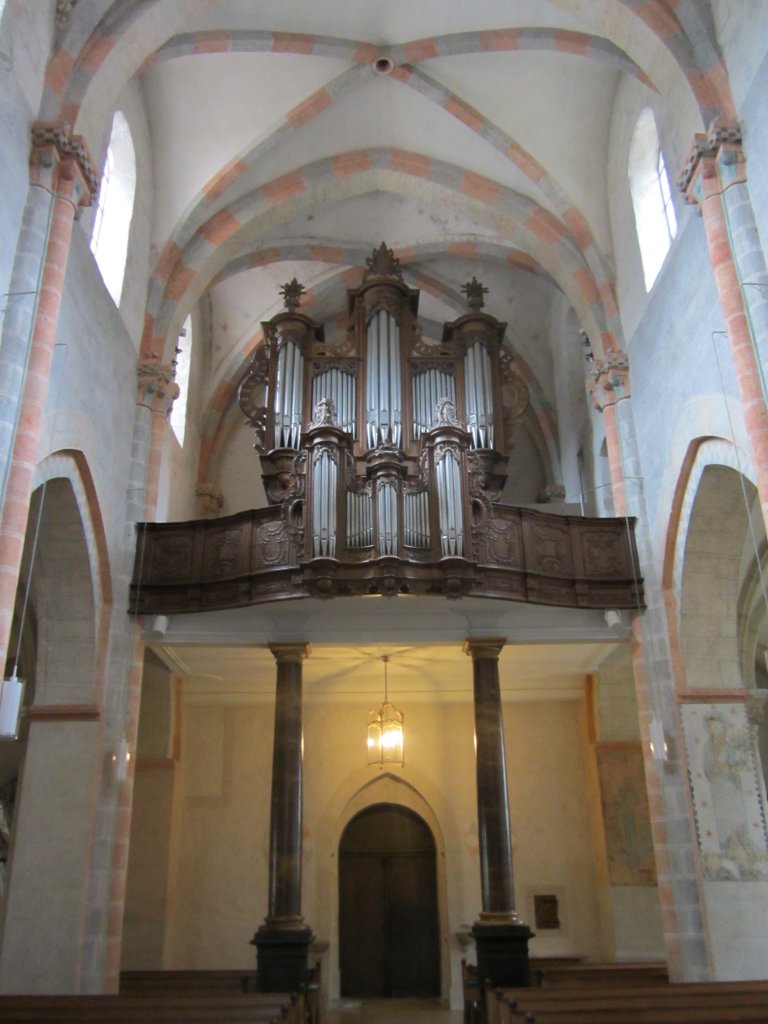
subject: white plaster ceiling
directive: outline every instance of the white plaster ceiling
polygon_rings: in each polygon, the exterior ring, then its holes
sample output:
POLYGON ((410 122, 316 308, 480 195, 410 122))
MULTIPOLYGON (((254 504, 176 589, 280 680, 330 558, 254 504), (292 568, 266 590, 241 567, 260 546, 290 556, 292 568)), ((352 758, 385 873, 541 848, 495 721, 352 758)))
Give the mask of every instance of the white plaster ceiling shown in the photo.
MULTIPOLYGON (((208 296, 211 323, 210 354, 200 392, 208 402, 242 364, 248 344, 280 307, 278 286, 295 276, 313 293, 314 305, 305 311, 332 330, 342 329, 346 308, 345 272, 360 272, 365 255, 383 240, 402 253, 406 280, 421 289, 420 309, 432 332, 462 313, 461 286, 475 275, 489 288, 485 310, 508 323, 507 342, 524 360, 556 432, 586 422, 583 349, 576 328, 587 328, 599 355, 600 330, 574 284, 575 259, 589 260, 597 279, 610 278, 613 259, 606 178, 615 96, 627 77, 651 99, 652 87, 636 83, 635 64, 662 92, 687 88, 669 52, 626 3, 610 0, 349 0, 310 3, 298 0, 161 0, 129 26, 105 61, 105 82, 85 97, 78 127, 84 131, 115 103, 121 69, 134 68, 147 109, 153 159, 153 252, 157 257, 182 239, 181 263, 195 267, 192 283, 169 314, 170 337, 200 296, 208 296), (359 174, 316 175, 289 203, 244 205, 267 183, 357 152, 401 150, 441 168, 431 179, 378 167, 359 174), (561 220, 568 209, 582 217, 595 240, 581 253, 561 251, 523 226, 533 204, 561 220), (241 52, 210 52, 212 33, 306 33, 310 52, 263 52, 244 43, 241 52), (466 44, 459 34, 531 30, 536 46, 499 52, 466 44), (234 211, 239 228, 214 247, 194 233, 216 211, 234 211), (250 154, 248 166, 209 202, 200 197, 223 170, 250 154), (560 46, 552 31, 593 35, 598 42, 578 54, 572 38, 560 46), (395 74, 377 77, 371 68, 376 50, 395 59, 395 74), (481 200, 466 186, 466 175, 503 198, 499 206, 481 200), (312 254, 321 247, 361 250, 355 262, 312 254), (432 38, 441 55, 400 51, 405 43, 432 38), (285 120, 312 97, 321 98, 312 117, 285 120), (535 275, 516 266, 514 249, 540 262, 535 275), (280 253, 263 266, 249 268, 247 259, 272 247, 280 253), (345 89, 326 104, 322 89, 333 90, 341 75, 345 89), (169 57, 162 47, 177 40, 182 56, 169 57), (478 255, 467 255, 460 246, 481 244, 478 255), (371 47, 371 60, 355 58, 362 47, 371 47)), ((398 600, 383 629, 365 600, 348 602, 339 632, 339 601, 330 612, 299 601, 277 613, 263 608, 228 614, 226 629, 215 615, 174 618, 168 637, 156 640, 158 652, 189 679, 190 693, 272 692, 275 664, 264 644, 277 636, 312 639, 315 651, 304 667, 310 700, 378 685, 380 654, 392 654, 392 684, 416 692, 470 695, 471 663, 461 653, 461 640, 472 633, 510 637, 501 659, 504 687, 522 700, 533 694, 573 697, 617 638, 606 631, 599 615, 503 607, 505 602, 477 602, 471 610, 415 608, 398 600)))
POLYGON ((231 611, 169 616, 166 620, 147 617, 144 624, 146 640, 172 671, 185 678, 185 695, 198 701, 270 699, 274 693, 276 667, 268 644, 310 641, 311 652, 302 665, 306 700, 376 699, 383 687, 382 656, 389 655, 389 688, 393 698, 472 700, 472 664, 462 649, 467 638, 507 638, 500 656, 500 681, 505 700, 573 700, 582 697, 587 674, 593 673, 619 642, 628 642, 628 618, 624 612, 619 625, 609 628, 601 611, 547 607, 482 599, 463 599, 447 602, 437 598, 384 597, 289 601, 231 611))
MULTIPOLYGON (((614 100, 620 80, 635 66, 669 78, 670 59, 648 28, 622 4, 607 0, 481 0, 470 5, 452 0, 387 1, 355 0, 310 5, 296 0, 268 0, 255 5, 244 0, 166 0, 130 28, 107 61, 149 60, 139 79, 149 116, 155 192, 153 242, 156 253, 183 231, 189 215, 200 208, 202 219, 277 178, 342 154, 391 147, 443 162, 449 175, 476 174, 507 193, 522 196, 559 217, 570 206, 579 211, 594 234, 604 266, 612 262, 605 173, 614 100), (246 40, 240 52, 206 52, 205 32, 293 33, 325 37, 310 53, 262 52, 246 40), (343 93, 295 129, 286 129, 286 115, 342 75, 350 76, 343 93), (474 52, 466 40, 478 32, 532 32, 535 48, 474 52), (259 155, 225 193, 211 204, 199 204, 202 192, 230 162, 255 151, 259 155), (404 77, 373 75, 370 65, 355 60, 356 46, 391 54, 408 72, 404 77), (571 52, 549 35, 554 31, 594 35, 598 43, 589 55, 571 52), (162 46, 198 32, 200 52, 163 57, 162 46), (441 56, 397 49, 421 38, 435 40, 441 56), (527 174, 509 154, 509 146, 544 169, 527 174), (457 112, 450 97, 470 113, 457 112)), ((421 270, 420 247, 435 241, 489 239, 508 247, 520 221, 431 181, 407 180, 380 171, 334 191, 326 184, 291 207, 246 221, 210 262, 208 281, 238 255, 275 241, 302 240, 327 245, 357 242, 371 247, 384 239, 394 248, 416 251, 408 266, 421 270)), ((224 335, 213 332, 214 367, 225 367, 228 352, 275 311, 276 299, 248 275, 237 274, 230 287, 214 290, 214 324, 228 324, 224 335)), ((504 319, 520 294, 531 316, 545 322, 556 285, 532 289, 524 281, 507 279, 489 295, 487 310, 504 319)), ((480 257, 472 261, 456 260, 441 279, 457 292, 468 276, 493 276, 488 262, 480 257)), ((324 271, 310 259, 264 274, 269 283, 295 275, 308 284, 324 271)), ((540 386, 550 395, 551 381, 539 378, 540 386)), ((572 400, 583 402, 583 389, 577 389, 572 400)), ((99 101, 88 95, 84 110, 99 101)), ((525 345, 527 328, 516 333, 525 345)), ((218 385, 214 372, 208 393, 218 385)), ((343 289, 336 301, 343 309, 343 289)))
MULTIPOLYGON (((473 688, 471 659, 456 645, 410 644, 357 644, 353 642, 341 645, 312 645, 302 668, 304 698, 308 702, 343 702, 360 698, 375 704, 381 701, 384 687, 383 655, 388 657, 388 694, 395 703, 471 701, 473 688)), ((154 649, 172 670, 184 676, 184 697, 195 702, 237 702, 272 699, 275 691, 276 663, 268 648, 187 645, 169 646, 158 645, 154 649)), ((499 667, 502 696, 505 701, 577 700, 583 696, 586 676, 595 671, 614 647, 613 643, 587 641, 580 643, 510 645, 502 650, 499 667)))

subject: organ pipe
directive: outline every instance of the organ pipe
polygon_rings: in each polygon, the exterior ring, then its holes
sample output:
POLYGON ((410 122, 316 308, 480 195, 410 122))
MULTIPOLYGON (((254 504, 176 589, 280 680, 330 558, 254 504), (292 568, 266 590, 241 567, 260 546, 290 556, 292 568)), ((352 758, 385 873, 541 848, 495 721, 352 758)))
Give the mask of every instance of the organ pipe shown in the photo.
POLYGON ((383 243, 367 261, 361 284, 349 292, 350 327, 326 340, 322 326, 298 311, 303 288, 295 279, 283 288, 286 310, 264 324, 265 342, 241 388, 240 403, 256 433, 269 502, 291 502, 291 523, 301 522, 306 556, 343 559, 348 549, 359 563, 368 548, 378 557, 431 559, 472 556, 473 535, 465 518, 472 496, 496 500, 503 486, 505 465, 502 388, 507 386, 509 361, 501 358, 505 325, 482 311, 485 288, 474 279, 465 286, 469 310, 444 327, 442 339, 422 336, 417 318, 418 292, 405 284, 398 259, 383 243))
POLYGON ((408 546, 420 549, 430 548, 430 536, 428 522, 428 497, 426 491, 406 493, 404 499, 404 542, 408 546))
POLYGON ((377 490, 378 538, 379 556, 397 554, 398 540, 397 491, 392 481, 381 481, 377 490))
POLYGON ((379 309, 370 320, 367 331, 366 418, 366 436, 369 449, 373 449, 385 444, 399 446, 401 437, 402 411, 400 372, 400 335, 398 322, 387 309, 379 309))
POLYGON ((424 432, 429 431, 434 425, 434 410, 439 399, 447 398, 455 404, 456 400, 456 389, 454 376, 447 372, 433 367, 415 372, 412 379, 413 405, 413 414, 412 435, 414 440, 418 440, 424 432))
POLYGON ((356 549, 372 546, 372 504, 371 495, 365 492, 359 493, 347 492, 347 534, 346 539, 348 547, 356 549))
POLYGON ((438 495, 441 550, 443 556, 462 556, 464 551, 461 475, 458 455, 452 448, 445 448, 435 467, 436 479, 436 487, 438 495))
POLYGON ((303 389, 303 357, 300 347, 292 338, 280 337, 278 342, 277 365, 274 401, 274 448, 299 448, 302 421, 303 389))
POLYGON ((490 356, 485 346, 479 341, 470 345, 465 352, 464 367, 467 420, 467 426, 472 438, 472 448, 479 449, 494 448, 494 417, 493 413, 494 403, 490 356))
POLYGON ((312 505, 313 557, 335 557, 336 548, 337 497, 338 466, 328 449, 321 449, 315 453, 312 465, 312 505))
POLYGON ((328 398, 333 401, 336 409, 336 424, 346 432, 355 435, 356 410, 355 405, 355 386, 356 380, 354 374, 332 367, 316 374, 312 381, 312 404, 314 408, 321 399, 328 398))

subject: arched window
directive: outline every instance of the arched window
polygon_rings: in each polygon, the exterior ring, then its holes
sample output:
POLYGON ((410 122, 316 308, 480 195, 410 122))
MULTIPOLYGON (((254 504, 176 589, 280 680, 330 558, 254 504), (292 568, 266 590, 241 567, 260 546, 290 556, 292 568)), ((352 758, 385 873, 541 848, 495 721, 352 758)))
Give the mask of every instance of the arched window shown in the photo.
POLYGON ((133 141, 126 118, 119 110, 114 116, 100 187, 90 246, 95 257, 105 283, 115 303, 119 305, 122 292, 136 184, 136 162, 133 141))
POLYGON ((661 151, 654 117, 650 108, 645 108, 638 118, 630 144, 628 172, 638 238, 643 266, 646 290, 650 292, 677 231, 677 222, 665 162, 661 151))
POLYGON ((191 318, 188 315, 177 341, 175 364, 175 381, 179 388, 179 395, 173 405, 170 417, 170 425, 180 445, 184 447, 191 360, 192 344, 193 340, 191 318))

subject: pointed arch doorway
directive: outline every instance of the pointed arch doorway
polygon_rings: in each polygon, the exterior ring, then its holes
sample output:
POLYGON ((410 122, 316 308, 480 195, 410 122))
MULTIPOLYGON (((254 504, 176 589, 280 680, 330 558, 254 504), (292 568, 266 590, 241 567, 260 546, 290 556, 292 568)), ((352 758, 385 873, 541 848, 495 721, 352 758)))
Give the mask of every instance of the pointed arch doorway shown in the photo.
POLYGON ((367 808, 355 816, 344 830, 339 847, 339 920, 341 997, 372 998, 417 996, 430 997, 440 995, 440 959, 437 892, 436 847, 430 828, 415 812, 397 805, 382 803, 367 808))

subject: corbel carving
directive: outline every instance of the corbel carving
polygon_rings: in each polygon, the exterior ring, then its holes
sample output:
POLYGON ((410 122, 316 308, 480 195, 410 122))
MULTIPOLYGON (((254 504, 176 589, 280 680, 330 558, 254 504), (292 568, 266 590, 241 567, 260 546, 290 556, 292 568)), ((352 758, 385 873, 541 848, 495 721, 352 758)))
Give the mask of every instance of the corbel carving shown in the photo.
POLYGON ((88 207, 98 193, 99 177, 87 146, 81 136, 71 134, 71 127, 66 122, 38 122, 31 127, 32 149, 30 160, 31 178, 34 184, 40 184, 54 192, 71 199, 76 206, 88 207))
POLYGON ((537 501, 541 503, 560 502, 564 502, 566 495, 566 490, 564 486, 560 484, 548 484, 542 488, 537 496, 537 501))
POLYGON ((155 361, 145 361, 137 365, 138 401, 167 416, 171 411, 173 403, 180 393, 179 387, 175 381, 174 367, 169 364, 161 364, 155 361))
POLYGON ((79 0, 57 0, 55 14, 55 26, 57 31, 61 32, 65 26, 78 1, 79 0))
POLYGON ((616 353, 605 360, 596 363, 587 382, 587 387, 596 409, 602 413, 606 407, 615 405, 622 399, 631 397, 628 357, 623 353, 616 353))
POLYGON ((745 698, 745 708, 748 720, 755 734, 760 726, 765 722, 766 712, 766 704, 768 701, 768 690, 755 688, 748 691, 745 698))
POLYGON ((224 503, 224 498, 221 489, 212 484, 204 483, 197 488, 195 493, 198 500, 198 510, 201 518, 211 518, 217 515, 222 510, 224 503))
POLYGON ((715 181, 718 188, 735 181, 738 169, 744 166, 743 135, 741 125, 714 120, 710 126, 707 133, 695 134, 693 145, 677 183, 688 204, 696 205, 706 198, 707 191, 703 182, 715 181))

